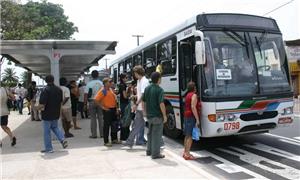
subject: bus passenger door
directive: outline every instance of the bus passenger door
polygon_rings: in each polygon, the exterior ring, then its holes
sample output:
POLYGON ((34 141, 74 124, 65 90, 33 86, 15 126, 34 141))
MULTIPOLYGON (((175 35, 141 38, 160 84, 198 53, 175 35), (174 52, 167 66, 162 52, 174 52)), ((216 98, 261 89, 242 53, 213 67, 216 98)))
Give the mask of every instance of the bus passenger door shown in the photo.
POLYGON ((184 98, 186 94, 187 90, 187 86, 188 82, 192 81, 197 82, 193 79, 195 78, 193 74, 193 66, 195 50, 193 38, 190 38, 179 41, 179 67, 179 82, 180 102, 181 122, 183 126, 184 114, 184 98))

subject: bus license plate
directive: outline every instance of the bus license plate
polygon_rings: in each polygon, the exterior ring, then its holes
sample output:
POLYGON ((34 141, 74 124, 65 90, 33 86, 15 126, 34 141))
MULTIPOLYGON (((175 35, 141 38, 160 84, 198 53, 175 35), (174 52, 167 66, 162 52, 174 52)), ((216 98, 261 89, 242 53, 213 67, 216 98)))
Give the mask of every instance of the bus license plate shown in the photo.
POLYGON ((229 123, 224 123, 224 130, 236 130, 240 128, 240 123, 238 122, 227 122, 229 123))

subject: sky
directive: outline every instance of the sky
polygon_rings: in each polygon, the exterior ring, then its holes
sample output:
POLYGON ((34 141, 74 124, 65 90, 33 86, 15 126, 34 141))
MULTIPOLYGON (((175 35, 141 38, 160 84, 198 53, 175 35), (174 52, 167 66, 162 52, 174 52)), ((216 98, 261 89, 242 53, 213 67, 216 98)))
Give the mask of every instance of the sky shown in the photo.
MULTIPOLYGON (((283 34, 284 40, 300 39, 300 0, 83 0, 47 0, 50 2, 62 5, 65 11, 65 15, 78 27, 79 31, 72 36, 77 40, 88 40, 119 41, 116 50, 116 55, 111 55, 104 57, 109 59, 108 64, 119 57, 137 46, 136 38, 131 36, 136 34, 145 36, 140 39, 140 45, 152 39, 188 19, 198 14, 205 13, 240 13, 257 15, 261 16, 285 4, 286 5, 266 15, 266 17, 271 17, 276 20, 283 34)), ((91 68, 91 70, 95 69, 99 70, 105 68, 105 62, 100 60, 98 67, 91 68)), ((22 0, 23 4, 27 0, 22 0)))

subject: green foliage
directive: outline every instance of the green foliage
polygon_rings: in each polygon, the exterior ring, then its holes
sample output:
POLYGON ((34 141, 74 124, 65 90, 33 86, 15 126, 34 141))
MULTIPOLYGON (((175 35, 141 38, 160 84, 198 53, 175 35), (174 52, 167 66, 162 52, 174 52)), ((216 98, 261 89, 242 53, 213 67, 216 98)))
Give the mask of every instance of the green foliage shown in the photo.
POLYGON ((22 4, 18 4, 8 0, 1 0, 1 28, 3 39, 12 40, 30 40, 53 39, 71 39, 71 36, 76 32, 78 32, 78 29, 72 22, 68 21, 68 17, 64 14, 64 10, 61 5, 48 2, 47 1, 37 2, 30 1, 23 5, 22 4))
POLYGON ((25 88, 27 88, 28 78, 29 78, 28 74, 30 74, 26 71, 25 71, 21 73, 21 78, 20 76, 21 82, 25 88))
POLYGON ((16 86, 18 82, 18 78, 17 76, 14 68, 6 68, 2 74, 2 82, 1 82, 3 86, 14 87, 16 86))

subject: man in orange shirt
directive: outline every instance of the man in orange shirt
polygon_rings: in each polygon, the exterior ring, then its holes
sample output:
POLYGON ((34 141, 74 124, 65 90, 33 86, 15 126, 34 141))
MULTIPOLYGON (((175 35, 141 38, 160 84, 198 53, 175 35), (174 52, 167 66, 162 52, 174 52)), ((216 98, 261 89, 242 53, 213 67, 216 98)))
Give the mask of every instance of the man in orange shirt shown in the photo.
POLYGON ((111 147, 112 145, 109 141, 109 128, 111 131, 111 140, 113 144, 120 144, 117 137, 117 112, 118 114, 117 107, 117 99, 116 95, 111 88, 112 84, 112 80, 108 78, 104 78, 103 81, 104 86, 100 89, 95 97, 95 103, 100 106, 103 110, 104 128, 103 126, 104 145, 108 147, 111 147))

